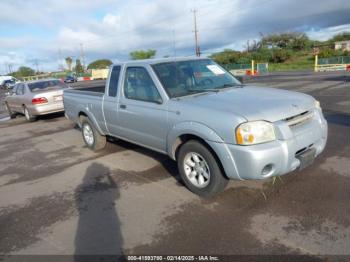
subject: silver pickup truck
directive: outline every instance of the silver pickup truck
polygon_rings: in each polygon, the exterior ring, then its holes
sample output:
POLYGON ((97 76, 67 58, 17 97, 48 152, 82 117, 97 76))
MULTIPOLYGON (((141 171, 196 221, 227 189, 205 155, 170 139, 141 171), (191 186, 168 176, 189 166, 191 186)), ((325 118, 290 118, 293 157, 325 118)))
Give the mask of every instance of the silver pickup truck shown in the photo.
POLYGON ((309 95, 283 90, 243 85, 228 72, 210 59, 190 58, 134 61, 116 64, 111 67, 106 86, 87 91, 70 89, 64 91, 64 104, 66 116, 81 127, 83 138, 87 146, 93 150, 102 149, 106 143, 106 136, 111 136, 140 145, 167 155, 178 163, 178 170, 185 185, 193 192, 202 196, 211 196, 223 190, 230 179, 243 180, 264 179, 285 174, 309 166, 324 149, 327 141, 327 123, 322 113, 319 102, 309 95))

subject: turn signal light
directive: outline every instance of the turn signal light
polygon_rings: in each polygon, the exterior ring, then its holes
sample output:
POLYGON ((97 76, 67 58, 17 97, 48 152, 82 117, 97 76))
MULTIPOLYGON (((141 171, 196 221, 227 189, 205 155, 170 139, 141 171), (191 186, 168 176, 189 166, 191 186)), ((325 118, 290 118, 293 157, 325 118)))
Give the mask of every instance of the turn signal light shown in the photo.
POLYGON ((41 104, 48 103, 48 101, 45 97, 42 97, 38 98, 33 98, 32 100, 32 104, 36 105, 37 104, 41 104))

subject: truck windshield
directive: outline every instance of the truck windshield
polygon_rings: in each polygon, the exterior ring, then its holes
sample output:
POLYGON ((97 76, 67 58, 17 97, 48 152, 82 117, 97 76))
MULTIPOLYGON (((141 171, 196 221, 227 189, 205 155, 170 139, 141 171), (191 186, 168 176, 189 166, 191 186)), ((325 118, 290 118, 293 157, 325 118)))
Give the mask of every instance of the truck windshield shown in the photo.
POLYGON ((156 64, 152 66, 155 72, 170 98, 173 98, 211 91, 240 85, 240 82, 234 78, 231 74, 226 71, 209 59, 204 59, 200 60, 176 61, 156 64))
POLYGON ((47 80, 45 81, 36 82, 32 83, 29 83, 28 86, 31 92, 37 92, 44 91, 61 89, 69 87, 68 86, 58 80, 47 80))

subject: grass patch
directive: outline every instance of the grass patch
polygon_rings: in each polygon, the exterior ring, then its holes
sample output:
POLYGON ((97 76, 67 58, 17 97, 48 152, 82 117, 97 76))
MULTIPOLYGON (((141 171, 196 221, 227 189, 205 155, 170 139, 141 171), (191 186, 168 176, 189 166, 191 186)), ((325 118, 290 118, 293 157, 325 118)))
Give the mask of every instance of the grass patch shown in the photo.
POLYGON ((271 72, 286 71, 307 70, 313 70, 314 68, 314 57, 311 55, 302 53, 298 56, 295 56, 289 59, 286 62, 282 63, 269 63, 269 71, 271 72))

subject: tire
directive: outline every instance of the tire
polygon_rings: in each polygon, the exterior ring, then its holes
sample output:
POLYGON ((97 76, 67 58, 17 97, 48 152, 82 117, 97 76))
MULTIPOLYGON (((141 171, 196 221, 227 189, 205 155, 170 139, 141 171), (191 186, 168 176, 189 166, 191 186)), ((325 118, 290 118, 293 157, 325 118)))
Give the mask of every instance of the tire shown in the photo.
POLYGON ((25 117, 28 122, 32 122, 36 121, 37 117, 32 115, 26 107, 27 106, 23 106, 23 112, 25 117))
POLYGON ((178 169, 183 182, 190 191, 202 197, 211 197, 224 190, 229 180, 224 175, 216 158, 207 147, 198 141, 194 140, 190 140, 180 147, 178 157, 178 169), (194 162, 195 166, 192 166, 194 162))
POLYGON ((8 113, 11 119, 17 118, 16 117, 16 113, 13 112, 8 104, 8 103, 5 102, 5 105, 8 113))
POLYGON ((86 117, 82 118, 81 123, 82 136, 85 143, 88 148, 94 151, 98 151, 106 147, 106 137, 100 134, 99 132, 94 126, 90 120, 86 117))

